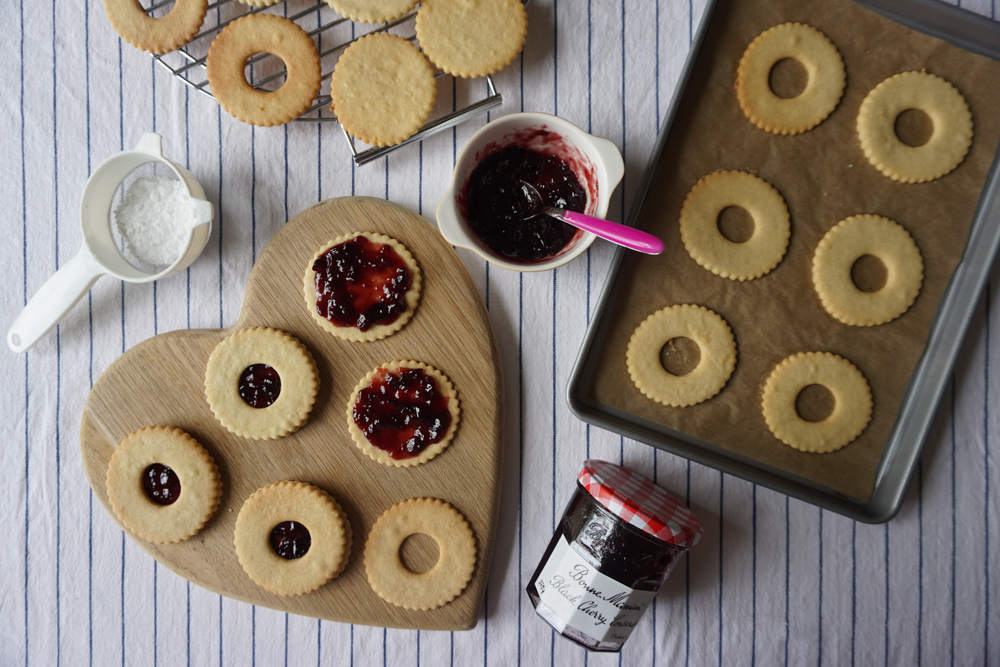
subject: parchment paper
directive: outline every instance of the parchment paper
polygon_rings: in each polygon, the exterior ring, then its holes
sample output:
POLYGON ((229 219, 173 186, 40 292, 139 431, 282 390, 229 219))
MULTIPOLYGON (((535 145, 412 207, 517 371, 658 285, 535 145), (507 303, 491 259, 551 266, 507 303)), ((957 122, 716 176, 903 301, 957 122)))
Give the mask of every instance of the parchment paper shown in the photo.
POLYGON ((977 203, 1000 139, 1000 64, 911 30, 847 0, 720 0, 677 116, 639 227, 663 237, 668 249, 658 258, 631 254, 622 265, 621 290, 611 313, 612 325, 597 367, 590 395, 598 401, 672 428, 863 501, 869 498, 884 445, 895 422, 908 381, 925 346, 936 309, 964 249, 977 203), (856 116, 862 100, 875 85, 898 72, 926 69, 954 84, 970 104, 975 132, 970 152, 956 171, 926 184, 900 184, 882 175, 866 161, 856 136, 856 116), (914 305, 896 321, 875 327, 852 327, 836 321, 822 308, 809 276, 813 252, 822 235, 840 220, 862 212, 883 215, 902 224, 916 240, 925 261, 924 285, 914 305), (722 169, 749 171, 768 181, 784 196, 792 216, 792 235, 786 256, 773 272, 757 280, 741 282, 720 278, 697 265, 685 251, 678 232, 678 212, 689 190, 703 175, 722 169), (735 73, 744 49, 760 32, 788 20, 809 23, 824 32, 840 50, 847 70, 847 87, 839 106, 821 125, 801 135, 781 137, 756 128, 742 115, 734 90, 735 73), (781 443, 768 431, 759 409, 762 386, 774 365, 792 354, 810 350, 834 352, 857 364, 871 385, 875 405, 871 423, 856 441, 835 453, 806 454, 781 443), (625 365, 626 346, 634 329, 652 312, 681 302, 704 305, 728 320, 738 345, 737 367, 723 392, 704 403, 688 408, 666 408, 644 397, 632 383, 625 365))

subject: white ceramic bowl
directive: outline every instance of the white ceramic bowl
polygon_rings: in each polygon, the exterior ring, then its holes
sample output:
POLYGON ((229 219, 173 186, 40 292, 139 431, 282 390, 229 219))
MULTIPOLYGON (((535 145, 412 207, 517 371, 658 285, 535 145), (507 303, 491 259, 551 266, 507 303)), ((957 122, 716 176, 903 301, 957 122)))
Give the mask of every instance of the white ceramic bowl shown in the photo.
POLYGON ((614 142, 588 134, 566 120, 545 113, 527 112, 504 116, 484 126, 465 145, 456 164, 451 185, 438 205, 436 216, 440 231, 447 241, 456 246, 471 249, 491 263, 510 270, 529 272, 549 270, 570 262, 584 252, 596 238, 595 234, 580 231, 558 254, 546 260, 532 263, 516 263, 497 256, 474 235, 464 218, 462 199, 470 176, 479 162, 492 152, 509 145, 520 145, 554 155, 566 161, 588 193, 587 214, 602 218, 606 217, 611 196, 623 176, 624 162, 614 142))

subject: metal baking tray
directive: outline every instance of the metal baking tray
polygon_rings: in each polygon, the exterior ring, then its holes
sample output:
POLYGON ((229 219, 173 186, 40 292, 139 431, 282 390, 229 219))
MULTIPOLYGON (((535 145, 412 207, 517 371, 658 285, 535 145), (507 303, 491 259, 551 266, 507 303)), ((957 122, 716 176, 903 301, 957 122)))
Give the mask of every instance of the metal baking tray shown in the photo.
MULTIPOLYGON (((581 420, 865 523, 883 523, 898 513, 968 329, 1000 248, 1000 152, 999 148, 979 199, 963 258, 956 268, 938 308, 925 349, 910 380, 894 426, 887 441, 877 469, 872 496, 864 502, 802 478, 597 401, 587 396, 610 325, 608 306, 616 301, 622 264, 629 252, 618 248, 566 389, 570 410, 581 420)), ((1000 23, 935 0, 854 0, 860 4, 914 30, 945 40, 962 49, 1000 61, 1000 23)), ((718 2, 709 0, 646 170, 627 224, 636 225, 641 216, 675 117, 718 2)))

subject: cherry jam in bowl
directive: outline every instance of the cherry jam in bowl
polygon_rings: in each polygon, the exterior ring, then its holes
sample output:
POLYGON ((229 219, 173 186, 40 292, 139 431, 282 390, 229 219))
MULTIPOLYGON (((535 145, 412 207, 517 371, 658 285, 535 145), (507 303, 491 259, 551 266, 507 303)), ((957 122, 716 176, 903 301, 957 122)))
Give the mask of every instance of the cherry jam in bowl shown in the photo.
POLYGON ((525 195, 516 188, 519 179, 527 182, 540 193, 544 203, 582 212, 597 217, 606 217, 611 196, 624 174, 624 163, 615 143, 586 133, 571 123, 553 115, 532 112, 507 115, 487 124, 472 137, 463 149, 456 164, 451 185, 437 208, 437 220, 440 231, 449 243, 472 250, 495 265, 518 271, 546 271, 568 263, 584 252, 596 238, 592 233, 561 227, 566 224, 544 217, 524 220, 517 209, 525 195))

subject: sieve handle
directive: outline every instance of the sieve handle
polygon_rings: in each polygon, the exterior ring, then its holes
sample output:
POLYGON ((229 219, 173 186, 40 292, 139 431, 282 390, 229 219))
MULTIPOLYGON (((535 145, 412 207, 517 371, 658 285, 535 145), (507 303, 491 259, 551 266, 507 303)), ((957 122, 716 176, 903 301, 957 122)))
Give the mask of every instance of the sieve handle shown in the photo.
POLYGON ((105 270, 84 245, 78 253, 43 284, 26 305, 8 331, 7 340, 10 349, 17 353, 25 352, 54 327, 92 287, 105 270))

